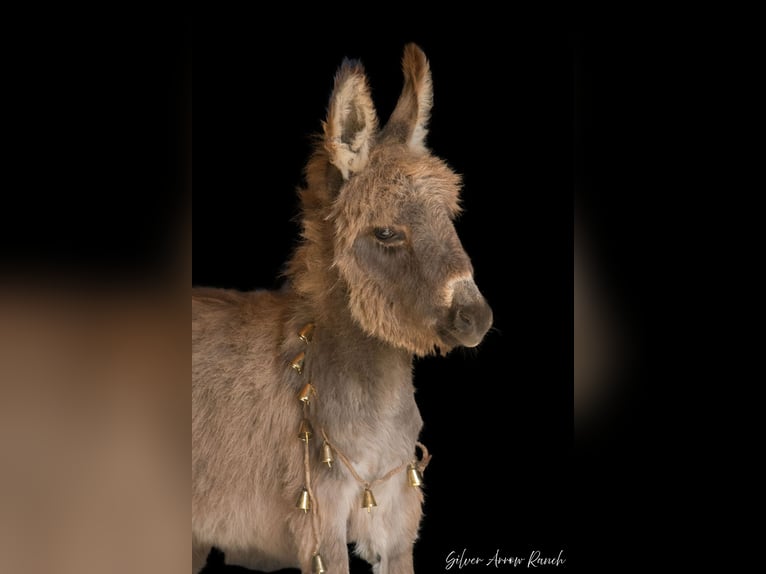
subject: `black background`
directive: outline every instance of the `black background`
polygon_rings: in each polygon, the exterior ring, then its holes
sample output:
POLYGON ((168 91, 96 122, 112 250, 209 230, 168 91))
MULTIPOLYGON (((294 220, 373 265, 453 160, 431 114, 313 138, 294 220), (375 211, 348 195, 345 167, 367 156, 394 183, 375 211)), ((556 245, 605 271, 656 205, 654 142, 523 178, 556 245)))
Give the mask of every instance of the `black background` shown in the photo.
POLYGON ((187 257, 178 250, 189 248, 179 236, 188 232, 191 167, 192 17, 191 13, 125 12, 106 10, 96 15, 79 9, 63 10, 53 7, 41 15, 15 9, 6 16, 9 27, 2 40, 4 172, 4 203, 0 220, 0 273, 45 285, 89 282, 98 290, 105 285, 136 284, 151 288, 175 284, 187 257))
POLYGON ((434 456, 427 473, 425 516, 415 552, 416 571, 443 571, 450 550, 487 559, 496 553, 527 557, 534 548, 551 555, 570 555, 571 450, 573 445, 572 336, 573 39, 566 28, 529 31, 523 21, 484 21, 481 32, 472 34, 456 26, 409 25, 333 31, 331 18, 317 26, 290 30, 279 43, 255 32, 253 20, 227 17, 195 22, 195 69, 197 93, 195 179, 193 219, 193 284, 243 289, 279 286, 278 274, 295 244, 298 227, 291 219, 297 214, 296 190, 310 149, 309 142, 324 116, 335 70, 344 57, 360 58, 365 65, 381 121, 389 116, 401 88, 400 58, 405 42, 416 41, 430 58, 434 85, 434 105, 428 142, 433 151, 464 176, 463 213, 456 228, 475 267, 477 282, 494 310, 495 326, 478 349, 416 361, 415 380, 418 401, 425 423, 422 438, 434 456))
MULTIPOLYGON (((74 283, 75 292, 156 291, 186 302, 188 260, 193 259, 193 283, 245 289, 278 286, 278 271, 293 247, 297 231, 295 188, 327 102, 335 69, 345 55, 364 60, 382 120, 390 113, 401 85, 399 60, 404 42, 417 41, 431 58, 436 93, 429 145, 465 177, 464 212, 457 228, 476 269, 476 279, 495 311, 495 327, 478 350, 416 362, 417 397, 425 419, 424 439, 435 456, 427 475, 426 515, 416 553, 418 572, 442 571, 447 552, 465 547, 477 554, 567 550, 570 566, 629 571, 673 562, 708 561, 711 552, 732 550, 719 541, 692 556, 680 542, 691 535, 708 541, 709 495, 738 492, 709 484, 710 468, 730 470, 709 448, 739 442, 721 438, 726 414, 742 421, 739 403, 728 412, 717 404, 700 408, 701 385, 721 350, 708 333, 743 336, 739 328, 713 329, 709 307, 723 301, 719 316, 752 316, 728 308, 741 297, 736 255, 746 244, 758 245, 759 223, 750 224, 744 201, 727 213, 725 201, 734 190, 755 190, 743 165, 758 165, 755 149, 739 130, 757 135, 747 103, 758 81, 758 34, 746 13, 733 20, 715 10, 585 9, 570 13, 508 11, 501 14, 472 5, 425 14, 378 5, 369 12, 332 5, 312 14, 293 6, 241 11, 78 10, 70 7, 6 11, 3 39, 3 207, 0 216, 0 271, 23 289, 42 285, 57 293, 62 283, 74 283), (625 399, 596 433, 574 440, 572 429, 572 205, 633 337, 634 357, 623 371, 625 399), (195 50, 198 145, 193 199, 191 194, 192 36, 195 50), (735 285, 733 298, 717 290, 723 281, 735 285), (690 454, 699 453, 704 463, 693 467, 690 454)), ((743 352, 739 349, 710 396, 717 402, 743 352)))

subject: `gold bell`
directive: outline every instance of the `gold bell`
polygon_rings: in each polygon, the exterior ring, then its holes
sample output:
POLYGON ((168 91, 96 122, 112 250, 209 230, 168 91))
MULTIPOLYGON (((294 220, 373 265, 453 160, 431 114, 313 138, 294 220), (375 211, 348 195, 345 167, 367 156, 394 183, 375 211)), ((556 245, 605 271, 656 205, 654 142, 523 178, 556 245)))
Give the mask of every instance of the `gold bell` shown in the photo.
POLYGON ((308 344, 312 341, 314 328, 315 328, 315 323, 308 323, 299 331, 298 336, 304 343, 308 344))
POLYGON ((366 508, 369 514, 371 512, 371 508, 377 506, 375 499, 372 492, 369 488, 365 488, 363 497, 362 508, 366 508))
POLYGON ((409 484, 414 487, 421 487, 423 483, 423 478, 422 474, 419 470, 414 464, 409 464, 407 472, 409 480, 409 484))
POLYGON ((315 393, 314 389, 311 383, 306 383, 298 395, 298 399, 305 404, 309 404, 311 395, 315 393))
POLYGON ((313 433, 313 429, 309 420, 305 418, 301 422, 299 430, 298 437, 306 443, 311 437, 313 433))
POLYGON ((292 368, 296 370, 300 374, 302 375, 305 358, 305 354, 302 350, 292 361, 291 364, 292 368))
POLYGON ((313 555, 312 562, 312 574, 324 574, 326 571, 321 555, 318 553, 313 555))
POLYGON ((334 460, 332 449, 326 440, 324 441, 322 447, 322 462, 327 464, 329 468, 332 468, 332 464, 334 460))
POLYGON ((298 500, 295 507, 304 511, 304 513, 308 512, 311 508, 311 500, 308 492, 306 488, 303 488, 299 496, 298 500))

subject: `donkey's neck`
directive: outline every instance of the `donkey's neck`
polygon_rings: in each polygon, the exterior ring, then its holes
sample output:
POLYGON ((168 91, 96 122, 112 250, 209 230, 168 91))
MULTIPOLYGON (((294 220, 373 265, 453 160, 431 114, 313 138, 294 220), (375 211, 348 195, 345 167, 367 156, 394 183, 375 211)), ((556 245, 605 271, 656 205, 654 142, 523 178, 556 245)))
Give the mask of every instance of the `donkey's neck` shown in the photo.
POLYGON ((345 390, 347 385, 364 382, 369 391, 377 390, 389 386, 411 385, 411 370, 413 355, 408 351, 393 346, 364 332, 352 316, 345 303, 345 295, 338 290, 319 301, 313 301, 301 298, 296 316, 297 320, 308 319, 316 324, 315 338, 308 351, 311 356, 311 362, 317 362, 317 372, 313 375, 318 378, 331 378, 327 385, 345 390))
POLYGON ((366 334, 355 322, 346 308, 337 301, 323 301, 321 310, 311 301, 298 297, 292 332, 298 332, 302 322, 314 321, 316 325, 311 343, 306 348, 305 370, 302 379, 311 381, 317 392, 316 411, 317 423, 324 427, 338 441, 350 449, 349 456, 356 456, 355 449, 368 445, 383 433, 387 435, 398 434, 402 436, 401 445, 409 453, 422 425, 414 398, 414 388, 412 382, 412 354, 366 334))

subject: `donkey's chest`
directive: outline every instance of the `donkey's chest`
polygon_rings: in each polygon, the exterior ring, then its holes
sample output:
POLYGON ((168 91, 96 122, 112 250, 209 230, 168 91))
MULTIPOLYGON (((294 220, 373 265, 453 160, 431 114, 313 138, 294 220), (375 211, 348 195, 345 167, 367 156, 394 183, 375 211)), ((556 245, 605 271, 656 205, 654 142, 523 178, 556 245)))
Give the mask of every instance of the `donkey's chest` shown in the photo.
POLYGON ((333 439, 330 433, 326 433, 331 445, 333 460, 331 467, 325 466, 318 468, 317 481, 320 508, 331 509, 343 523, 351 526, 355 524, 364 525, 375 516, 374 524, 400 504, 399 494, 407 484, 407 466, 416 459, 416 443, 420 426, 420 416, 416 411, 412 416, 414 424, 411 429, 403 426, 382 425, 377 429, 373 428, 358 432, 350 441, 344 432, 345 441, 333 439))
POLYGON ((324 393, 324 401, 314 414, 321 438, 316 445, 314 464, 321 466, 319 477, 325 497, 334 508, 344 509, 350 518, 370 505, 370 493, 365 500, 365 491, 369 490, 376 503, 378 498, 386 499, 390 497, 391 486, 406 482, 406 467, 415 457, 416 444, 422 427, 422 419, 416 404, 411 378, 387 389, 384 399, 358 382, 355 392, 347 391, 342 398, 331 392, 324 393), (324 441, 328 444, 333 460, 330 467, 325 463, 324 441))

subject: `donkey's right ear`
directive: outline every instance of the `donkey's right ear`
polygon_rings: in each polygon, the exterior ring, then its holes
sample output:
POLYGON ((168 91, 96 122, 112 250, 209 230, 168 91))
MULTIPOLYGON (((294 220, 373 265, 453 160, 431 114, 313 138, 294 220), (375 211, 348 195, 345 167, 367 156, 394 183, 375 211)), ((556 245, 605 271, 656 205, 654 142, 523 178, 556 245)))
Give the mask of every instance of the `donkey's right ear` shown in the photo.
POLYGON ((362 170, 367 163, 370 148, 377 132, 378 122, 364 70, 360 62, 345 59, 335 77, 334 87, 329 103, 327 119, 323 124, 324 134, 324 146, 328 152, 330 162, 340 170, 345 181, 353 174, 362 170))

